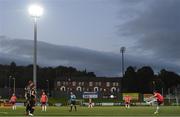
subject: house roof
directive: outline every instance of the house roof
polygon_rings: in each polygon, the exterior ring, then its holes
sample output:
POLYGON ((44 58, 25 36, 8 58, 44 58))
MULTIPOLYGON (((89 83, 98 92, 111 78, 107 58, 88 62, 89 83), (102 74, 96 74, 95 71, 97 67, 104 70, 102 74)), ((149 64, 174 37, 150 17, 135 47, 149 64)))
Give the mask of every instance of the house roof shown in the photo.
POLYGON ((107 81, 112 82, 114 82, 112 81, 117 82, 119 82, 123 79, 120 77, 70 77, 72 78, 64 77, 59 77, 55 79, 57 80, 55 81, 93 81, 98 82, 96 81, 100 82, 98 81, 104 81, 109 82, 107 81))

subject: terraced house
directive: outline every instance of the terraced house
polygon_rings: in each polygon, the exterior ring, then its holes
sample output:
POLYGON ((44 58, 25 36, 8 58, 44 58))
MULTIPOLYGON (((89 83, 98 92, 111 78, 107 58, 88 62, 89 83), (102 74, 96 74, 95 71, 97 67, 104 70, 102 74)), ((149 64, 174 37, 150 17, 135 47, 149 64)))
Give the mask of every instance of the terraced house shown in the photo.
POLYGON ((108 98, 110 94, 117 95, 121 92, 121 78, 119 77, 86 77, 74 77, 70 78, 60 77, 56 79, 54 83, 54 87, 57 94, 59 92, 62 96, 63 92, 65 94, 71 92, 73 92, 80 95, 84 92, 98 92, 99 96, 101 97, 108 98))

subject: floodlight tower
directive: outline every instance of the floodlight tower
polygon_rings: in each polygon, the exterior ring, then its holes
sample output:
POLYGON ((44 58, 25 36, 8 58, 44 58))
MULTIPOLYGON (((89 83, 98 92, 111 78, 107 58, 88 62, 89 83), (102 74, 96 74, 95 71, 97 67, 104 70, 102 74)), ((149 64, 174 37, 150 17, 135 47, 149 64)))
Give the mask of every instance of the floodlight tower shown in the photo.
POLYGON ((34 27, 34 41, 33 56, 33 81, 36 87, 37 87, 37 19, 38 19, 42 16, 43 12, 43 8, 40 6, 36 4, 32 4, 34 5, 29 6, 29 9, 28 10, 30 15, 33 19, 34 27))
POLYGON ((121 47, 120 50, 120 51, 122 55, 122 77, 124 77, 124 55, 126 48, 125 47, 121 47))

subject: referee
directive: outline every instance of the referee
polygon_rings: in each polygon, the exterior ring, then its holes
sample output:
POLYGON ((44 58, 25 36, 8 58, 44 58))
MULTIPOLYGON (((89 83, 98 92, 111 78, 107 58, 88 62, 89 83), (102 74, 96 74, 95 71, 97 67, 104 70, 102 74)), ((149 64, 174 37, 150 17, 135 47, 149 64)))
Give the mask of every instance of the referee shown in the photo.
POLYGON ((76 102, 76 98, 75 93, 74 95, 71 91, 70 96, 70 108, 69 112, 71 112, 74 106, 75 111, 77 111, 76 102))

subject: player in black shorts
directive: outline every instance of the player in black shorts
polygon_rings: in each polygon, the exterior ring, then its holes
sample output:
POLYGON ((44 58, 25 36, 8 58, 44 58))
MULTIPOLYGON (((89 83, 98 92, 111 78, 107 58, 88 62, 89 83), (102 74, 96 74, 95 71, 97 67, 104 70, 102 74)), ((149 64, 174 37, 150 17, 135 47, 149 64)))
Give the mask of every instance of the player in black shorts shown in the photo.
POLYGON ((31 81, 30 80, 25 88, 25 92, 26 106, 26 115, 33 116, 34 110, 35 109, 36 97, 35 86, 33 82, 31 81))
POLYGON ((77 111, 76 102, 76 97, 71 91, 70 96, 70 110, 69 111, 71 112, 73 108, 74 105, 75 111, 77 111))

